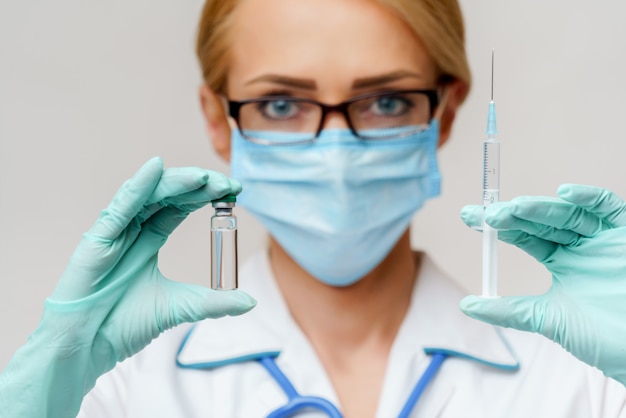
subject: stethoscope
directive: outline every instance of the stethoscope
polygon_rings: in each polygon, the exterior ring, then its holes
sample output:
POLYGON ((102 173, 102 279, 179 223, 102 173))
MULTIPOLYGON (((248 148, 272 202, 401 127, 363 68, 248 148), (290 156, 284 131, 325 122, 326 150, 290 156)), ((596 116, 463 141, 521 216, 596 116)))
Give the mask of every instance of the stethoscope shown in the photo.
MULTIPOLYGON (((281 388, 288 398, 287 403, 270 413, 266 418, 287 418, 292 417, 299 412, 306 410, 317 410, 324 413, 330 418, 342 418, 342 414, 336 406, 326 399, 316 396, 309 396, 300 394, 276 363, 276 355, 266 355, 256 360, 261 364, 281 388)), ((430 350, 431 361, 411 392, 397 418, 408 418, 414 409, 426 388, 432 381, 446 358, 450 355, 442 350, 430 350)), ((186 364, 179 361, 179 356, 186 344, 193 330, 193 326, 183 340, 177 352, 176 361, 178 367, 192 369, 212 369, 213 364, 204 364, 200 363, 186 364)))
MULTIPOLYGON (((303 410, 308 409, 313 409, 324 413, 330 418, 342 418, 342 415, 338 408, 329 401, 321 397, 301 395, 278 366, 275 361, 275 357, 268 356, 263 357, 258 360, 278 384, 288 397, 288 402, 270 413, 266 418, 286 418, 291 417, 303 410)), ((439 369, 448 355, 443 352, 435 351, 432 355, 430 363, 425 371, 413 389, 397 418, 408 418, 428 385, 434 378, 439 369)))

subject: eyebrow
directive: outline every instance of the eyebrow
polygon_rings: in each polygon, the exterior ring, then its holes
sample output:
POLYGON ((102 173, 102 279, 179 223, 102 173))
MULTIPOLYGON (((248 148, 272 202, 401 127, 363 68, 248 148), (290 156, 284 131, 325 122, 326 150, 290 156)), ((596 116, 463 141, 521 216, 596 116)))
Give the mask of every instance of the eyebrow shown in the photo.
MULTIPOLYGON (((405 70, 399 70, 384 74, 370 77, 356 79, 353 83, 352 88, 359 89, 381 85, 406 78, 413 78, 422 79, 420 74, 405 70)), ((315 80, 298 78, 288 76, 273 74, 266 74, 255 78, 245 83, 247 85, 262 82, 268 82, 285 86, 290 87, 307 90, 315 90, 317 86, 315 80)))
POLYGON ((315 80, 311 79, 303 79, 280 75, 271 74, 267 74, 255 78, 245 83, 247 85, 259 82, 269 82, 286 86, 291 87, 308 90, 315 90, 317 86, 315 80))
POLYGON ((406 78, 416 78, 421 80, 423 78, 420 74, 405 70, 400 70, 372 77, 356 79, 353 84, 352 89, 358 89, 377 86, 395 81, 406 78))

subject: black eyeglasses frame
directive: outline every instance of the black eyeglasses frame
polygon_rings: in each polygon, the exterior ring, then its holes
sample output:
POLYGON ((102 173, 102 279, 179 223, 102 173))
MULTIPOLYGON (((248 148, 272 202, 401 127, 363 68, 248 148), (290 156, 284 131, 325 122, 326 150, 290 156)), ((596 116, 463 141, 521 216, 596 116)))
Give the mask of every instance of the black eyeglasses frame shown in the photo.
POLYGON ((240 121, 240 110, 242 106, 251 103, 260 103, 269 101, 286 100, 294 102, 306 103, 318 106, 322 109, 319 125, 313 138, 305 140, 273 145, 295 145, 313 142, 317 139, 323 127, 327 114, 334 112, 338 112, 342 114, 352 134, 363 140, 369 140, 373 138, 360 136, 354 127, 348 112, 348 107, 353 103, 365 99, 397 94, 411 94, 415 93, 427 95, 429 101, 430 109, 429 121, 431 121, 440 102, 440 97, 439 90, 433 89, 409 89, 407 90, 389 90, 359 95, 351 98, 343 102, 333 105, 324 103, 311 99, 283 95, 271 96, 262 96, 257 98, 238 101, 231 100, 225 97, 229 116, 234 119, 241 135, 249 141, 262 144, 266 142, 254 138, 248 137, 241 128, 240 121))

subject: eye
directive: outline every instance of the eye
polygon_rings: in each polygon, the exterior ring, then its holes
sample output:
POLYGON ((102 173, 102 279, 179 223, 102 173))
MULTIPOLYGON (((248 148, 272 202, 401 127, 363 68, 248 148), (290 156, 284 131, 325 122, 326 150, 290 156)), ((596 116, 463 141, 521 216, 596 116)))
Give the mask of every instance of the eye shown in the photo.
POLYGON ((369 111, 376 116, 390 117, 404 115, 413 105, 412 101, 405 97, 397 95, 392 96, 383 96, 378 98, 371 103, 369 111))
POLYGON ((297 104, 291 101, 282 99, 280 100, 274 100, 258 103, 258 109, 262 114, 265 117, 269 119, 276 119, 278 120, 291 118, 296 116, 298 112, 298 108, 297 104))

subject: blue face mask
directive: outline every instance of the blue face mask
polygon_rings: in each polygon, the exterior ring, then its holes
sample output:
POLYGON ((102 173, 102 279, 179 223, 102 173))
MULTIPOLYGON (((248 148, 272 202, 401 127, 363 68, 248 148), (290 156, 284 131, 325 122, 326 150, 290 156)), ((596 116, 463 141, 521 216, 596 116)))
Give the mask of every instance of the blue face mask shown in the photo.
MULTIPOLYGON (((428 129, 399 139, 361 141, 348 130, 323 130, 315 143, 284 146, 265 146, 245 140, 237 129, 233 129, 231 161, 231 176, 242 183, 243 191, 237 202, 258 218, 289 255, 310 274, 325 283, 335 286, 347 286, 359 280, 383 260, 407 228, 413 215, 427 199, 438 195, 440 190, 440 176, 437 165, 438 123, 434 119, 428 129)), ((266 133, 277 138, 281 133, 266 133)))

